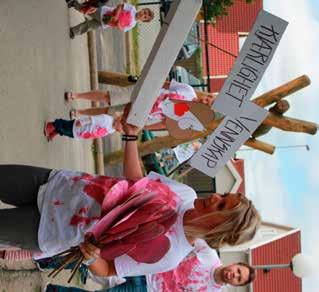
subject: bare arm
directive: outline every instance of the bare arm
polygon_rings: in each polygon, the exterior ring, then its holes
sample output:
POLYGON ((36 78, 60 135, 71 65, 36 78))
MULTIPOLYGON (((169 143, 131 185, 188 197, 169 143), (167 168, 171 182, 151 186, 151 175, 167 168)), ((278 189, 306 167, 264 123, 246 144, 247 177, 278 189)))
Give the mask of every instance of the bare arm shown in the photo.
POLYGON ((124 4, 119 4, 115 9, 113 13, 114 13, 114 16, 113 17, 117 20, 120 14, 120 13, 124 7, 124 4))
MULTIPOLYGON (((125 143, 124 150, 123 173, 126 178, 131 179, 139 179, 143 177, 142 169, 140 163, 138 149, 137 140, 135 141, 126 141, 125 143)), ((132 125, 126 123, 126 119, 130 109, 130 105, 128 105, 125 109, 124 111, 122 123, 123 123, 123 130, 125 134, 130 135, 137 135, 139 131, 140 130, 136 127, 132 125)))
POLYGON ((166 80, 165 81, 163 85, 163 88, 168 90, 170 86, 170 81, 166 80))

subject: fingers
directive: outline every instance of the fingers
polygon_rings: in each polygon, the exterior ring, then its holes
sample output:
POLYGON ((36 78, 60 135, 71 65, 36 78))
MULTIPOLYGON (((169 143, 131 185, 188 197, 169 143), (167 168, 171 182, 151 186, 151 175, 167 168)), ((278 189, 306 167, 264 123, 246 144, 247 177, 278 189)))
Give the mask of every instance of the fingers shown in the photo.
POLYGON ((85 258, 86 259, 95 258, 99 258, 100 254, 100 249, 93 245, 89 243, 83 243, 80 245, 80 249, 82 253, 85 258))

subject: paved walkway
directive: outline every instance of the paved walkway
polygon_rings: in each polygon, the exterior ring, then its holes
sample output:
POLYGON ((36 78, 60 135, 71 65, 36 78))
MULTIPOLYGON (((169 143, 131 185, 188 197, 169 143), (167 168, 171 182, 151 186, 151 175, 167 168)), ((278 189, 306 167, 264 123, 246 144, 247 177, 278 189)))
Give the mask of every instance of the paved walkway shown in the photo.
MULTIPOLYGON (((79 23, 83 18, 79 13, 67 9, 64 0, 33 0, 23 1, 1 0, 0 5, 0 36, 1 40, 0 53, 0 96, 1 100, 0 113, 0 163, 13 163, 30 164, 52 168, 66 168, 94 172, 94 163, 91 149, 92 141, 78 141, 59 137, 49 144, 43 136, 43 125, 45 120, 60 117, 68 118, 69 105, 66 106, 63 100, 63 93, 67 90, 85 91, 90 89, 88 50, 86 35, 70 40, 68 33, 69 26, 79 23)), ((35 271, 11 271, 1 270, 5 265, 9 268, 31 268, 33 264, 26 262, 15 265, 0 262, 0 292, 39 291, 48 280, 47 276, 35 271)), ((101 69, 119 71, 125 71, 124 36, 118 32, 108 31, 101 34, 99 65, 101 69)), ((90 104, 82 101, 75 104, 76 107, 86 107, 90 104)), ((66 276, 55 280, 64 284, 66 276)))

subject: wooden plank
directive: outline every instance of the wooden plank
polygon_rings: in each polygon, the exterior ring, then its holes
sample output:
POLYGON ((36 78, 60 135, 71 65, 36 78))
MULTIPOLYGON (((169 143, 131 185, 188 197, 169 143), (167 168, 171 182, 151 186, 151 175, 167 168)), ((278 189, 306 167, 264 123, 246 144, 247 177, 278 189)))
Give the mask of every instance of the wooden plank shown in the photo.
POLYGON ((177 0, 173 2, 168 14, 145 64, 140 77, 131 95, 131 100, 134 100, 130 113, 127 120, 129 123, 142 128, 153 105, 164 82, 164 81, 175 61, 179 51, 193 23, 196 16, 200 9, 202 4, 202 0, 177 0))

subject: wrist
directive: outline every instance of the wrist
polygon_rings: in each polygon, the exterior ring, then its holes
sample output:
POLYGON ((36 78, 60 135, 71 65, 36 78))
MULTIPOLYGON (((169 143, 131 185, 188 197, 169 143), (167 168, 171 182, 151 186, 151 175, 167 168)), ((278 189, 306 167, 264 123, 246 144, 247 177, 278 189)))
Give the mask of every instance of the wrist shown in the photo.
POLYGON ((138 136, 136 135, 123 134, 122 137, 122 141, 136 141, 138 140, 138 136))

